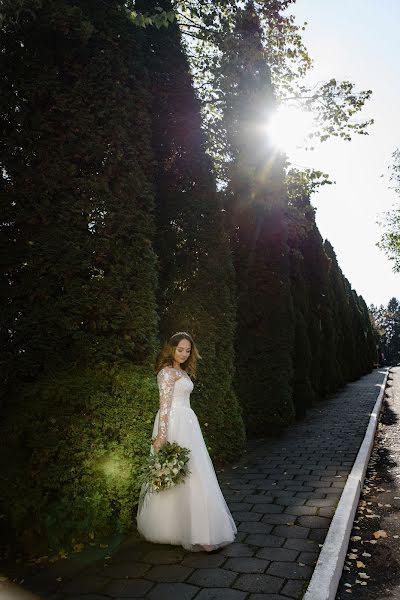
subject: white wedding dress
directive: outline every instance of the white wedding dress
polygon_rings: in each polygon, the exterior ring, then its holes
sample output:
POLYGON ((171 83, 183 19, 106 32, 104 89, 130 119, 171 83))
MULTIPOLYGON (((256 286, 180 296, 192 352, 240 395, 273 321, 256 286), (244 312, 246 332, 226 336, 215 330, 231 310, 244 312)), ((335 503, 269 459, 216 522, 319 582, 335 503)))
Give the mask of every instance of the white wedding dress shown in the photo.
POLYGON ((233 541, 237 531, 236 526, 219 486, 214 469, 205 444, 197 417, 190 406, 190 394, 193 389, 193 383, 186 373, 170 367, 163 367, 157 377, 160 393, 160 408, 154 421, 153 438, 158 434, 163 439, 191 449, 188 466, 190 473, 186 477, 184 482, 166 490, 144 494, 142 489, 137 517, 138 530, 148 541, 165 544, 180 545, 191 551, 211 550, 227 545, 233 541))

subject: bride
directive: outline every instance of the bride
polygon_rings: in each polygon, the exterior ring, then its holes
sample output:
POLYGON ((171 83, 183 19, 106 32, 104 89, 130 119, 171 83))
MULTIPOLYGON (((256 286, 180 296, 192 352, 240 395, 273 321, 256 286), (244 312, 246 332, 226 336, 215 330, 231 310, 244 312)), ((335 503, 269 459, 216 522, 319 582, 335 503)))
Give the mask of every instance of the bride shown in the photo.
POLYGON ((180 545, 191 551, 211 551, 228 544, 234 540, 237 529, 219 486, 214 469, 205 444, 197 418, 190 406, 190 395, 194 386, 189 374, 194 378, 199 354, 191 336, 185 332, 178 332, 171 337, 161 352, 157 367, 157 378, 160 394, 160 408, 154 421, 153 436, 154 440, 151 452, 157 452, 166 441, 175 442, 190 449, 190 456, 188 467, 190 472, 182 483, 158 493, 145 493, 142 487, 137 518, 138 531, 148 540, 157 543, 180 545))

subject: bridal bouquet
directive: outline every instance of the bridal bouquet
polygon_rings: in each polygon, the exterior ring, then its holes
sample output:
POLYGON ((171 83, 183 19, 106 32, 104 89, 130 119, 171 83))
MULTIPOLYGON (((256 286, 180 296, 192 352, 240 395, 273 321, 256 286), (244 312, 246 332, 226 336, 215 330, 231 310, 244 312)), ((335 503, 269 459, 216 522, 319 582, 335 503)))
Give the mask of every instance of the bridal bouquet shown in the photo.
POLYGON ((180 483, 184 482, 185 478, 190 472, 187 466, 189 459, 190 449, 179 446, 177 443, 166 442, 160 449, 158 453, 151 453, 148 457, 142 471, 140 482, 145 485, 146 491, 153 492, 159 492, 165 489, 168 489, 180 483))

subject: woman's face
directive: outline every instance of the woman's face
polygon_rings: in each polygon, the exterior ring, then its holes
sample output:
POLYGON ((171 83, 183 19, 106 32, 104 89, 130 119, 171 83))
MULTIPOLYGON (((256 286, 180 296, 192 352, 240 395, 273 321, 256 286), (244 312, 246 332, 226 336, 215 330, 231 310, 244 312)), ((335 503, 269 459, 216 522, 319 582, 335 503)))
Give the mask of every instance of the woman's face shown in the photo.
POLYGON ((183 364, 189 358, 191 351, 191 345, 190 341, 186 339, 182 339, 178 344, 175 351, 174 360, 179 364, 183 364))

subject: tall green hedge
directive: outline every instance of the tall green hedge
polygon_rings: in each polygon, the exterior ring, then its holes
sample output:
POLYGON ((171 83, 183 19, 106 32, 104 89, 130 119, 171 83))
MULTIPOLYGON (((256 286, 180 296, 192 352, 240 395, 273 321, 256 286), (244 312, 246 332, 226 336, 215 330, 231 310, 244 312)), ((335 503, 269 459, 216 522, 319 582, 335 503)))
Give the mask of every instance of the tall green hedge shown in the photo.
POLYGON ((0 61, 2 84, 0 127, 0 172, 4 201, 0 204, 1 302, 1 326, 4 351, 0 374, 11 390, 21 381, 34 380, 48 369, 66 364, 87 365, 102 360, 144 362, 154 354, 157 325, 155 297, 156 277, 156 259, 152 244, 154 234, 150 134, 147 82, 137 38, 139 30, 130 23, 119 2, 102 3, 80 0, 72 3, 61 0, 47 0, 28 9, 7 3, 3 13, 0 61))
POLYGON ((141 31, 129 21, 123 2, 46 0, 40 3, 7 4, 3 11, 0 68, 3 77, 0 116, 1 183, 5 197, 0 207, 2 378, 1 439, 1 509, 23 548, 34 551, 47 543, 57 546, 72 538, 129 527, 138 493, 136 472, 141 456, 149 451, 151 424, 158 406, 154 373, 143 370, 152 366, 156 349, 158 320, 156 308, 157 262, 154 248, 154 204, 149 83, 143 61, 141 31))
POLYGON ((242 406, 247 431, 251 436, 275 432, 292 421, 294 414, 291 383, 292 377, 292 351, 295 326, 290 285, 290 255, 287 240, 288 235, 285 214, 287 199, 284 184, 283 157, 270 145, 263 125, 267 123, 274 105, 274 93, 271 77, 261 39, 261 29, 253 4, 238 10, 235 29, 227 39, 221 61, 221 77, 219 82, 223 95, 222 106, 226 130, 228 162, 224 171, 228 180, 225 205, 231 225, 231 241, 234 254, 237 287, 238 321, 236 341, 237 363, 237 390, 242 406))
MULTIPOLYGON (((244 430, 240 407, 233 388, 234 360, 233 343, 235 323, 234 275, 230 250, 210 159, 205 152, 205 142, 200 113, 200 106, 196 97, 178 26, 173 22, 166 29, 147 28, 144 50, 153 93, 152 115, 153 121, 153 149, 155 157, 156 246, 159 262, 159 288, 158 299, 161 339, 165 341, 174 331, 187 330, 193 334, 199 346, 202 358, 193 396, 193 406, 198 414, 212 457, 230 459, 240 455, 244 444, 244 430)), ((168 12, 172 9, 169 0, 152 1, 138 2, 138 7, 150 12, 158 6, 168 12)))
POLYGON ((158 392, 153 371, 141 367, 107 368, 56 370, 50 372, 37 383, 23 386, 13 405, 8 408, 0 426, 1 451, 0 456, 1 511, 12 532, 13 542, 28 553, 48 552, 48 545, 55 550, 63 546, 68 547, 72 539, 89 542, 101 535, 130 529, 139 493, 137 477, 142 460, 148 453, 154 416, 158 406, 158 392))

